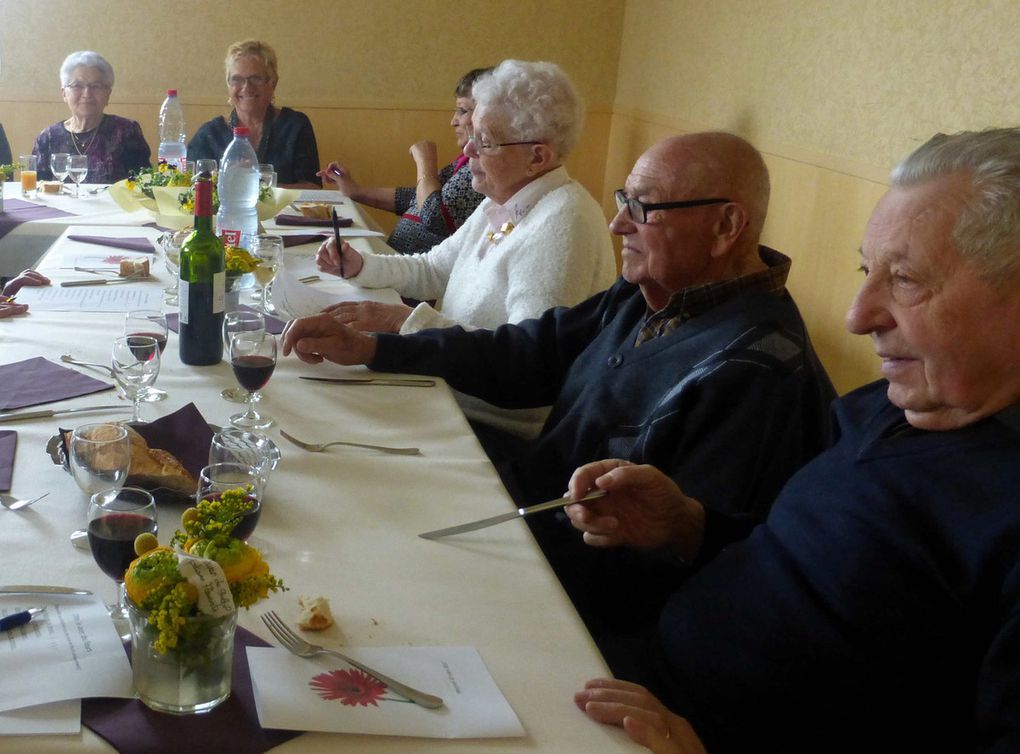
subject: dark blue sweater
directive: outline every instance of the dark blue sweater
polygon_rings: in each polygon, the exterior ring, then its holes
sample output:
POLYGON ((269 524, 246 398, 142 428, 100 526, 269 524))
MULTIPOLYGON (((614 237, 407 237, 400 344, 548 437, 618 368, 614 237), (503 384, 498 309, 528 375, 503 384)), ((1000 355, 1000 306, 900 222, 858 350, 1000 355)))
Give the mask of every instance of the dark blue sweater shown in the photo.
POLYGON ((689 718, 712 754, 766 750, 790 752, 947 752, 1020 750, 1020 417, 1016 408, 957 431, 891 433, 905 418, 885 397, 885 381, 860 389, 836 403, 839 441, 790 479, 769 516, 747 539, 727 548, 671 598, 659 624, 663 655, 660 694, 670 707, 689 718))

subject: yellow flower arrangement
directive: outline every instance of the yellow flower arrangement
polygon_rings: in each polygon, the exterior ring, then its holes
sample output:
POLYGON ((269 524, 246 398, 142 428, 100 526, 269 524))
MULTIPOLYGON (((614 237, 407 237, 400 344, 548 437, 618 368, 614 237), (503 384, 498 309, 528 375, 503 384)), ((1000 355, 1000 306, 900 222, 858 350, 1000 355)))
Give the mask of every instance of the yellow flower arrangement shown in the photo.
POLYGON ((165 163, 161 163, 155 168, 150 167, 131 172, 126 183, 128 190, 133 191, 137 190, 149 198, 153 198, 152 187, 157 186, 191 186, 192 173, 185 171, 180 171, 176 166, 165 163))
POLYGON ((228 277, 237 276, 254 271, 259 265, 259 261, 250 254, 247 250, 229 245, 225 245, 224 249, 225 255, 225 270, 228 277))

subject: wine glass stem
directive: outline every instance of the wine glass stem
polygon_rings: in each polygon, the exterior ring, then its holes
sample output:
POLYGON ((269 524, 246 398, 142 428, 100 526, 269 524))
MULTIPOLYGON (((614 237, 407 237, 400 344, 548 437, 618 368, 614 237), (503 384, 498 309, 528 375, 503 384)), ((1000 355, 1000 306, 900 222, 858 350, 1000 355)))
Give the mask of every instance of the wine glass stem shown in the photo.
POLYGON ((254 409, 254 397, 255 391, 248 391, 246 398, 247 409, 243 417, 247 420, 253 420, 257 418, 257 415, 254 409))
POLYGON ((142 390, 138 388, 133 398, 133 411, 132 422, 136 423, 140 422, 140 405, 142 394, 142 390))

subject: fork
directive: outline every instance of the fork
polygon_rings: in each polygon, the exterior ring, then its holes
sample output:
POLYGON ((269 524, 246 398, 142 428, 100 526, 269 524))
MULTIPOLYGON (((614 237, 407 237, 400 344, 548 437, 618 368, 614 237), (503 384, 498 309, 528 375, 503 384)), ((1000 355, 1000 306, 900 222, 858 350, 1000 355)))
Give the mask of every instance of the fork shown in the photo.
POLYGON ((291 630, 274 611, 270 610, 261 616, 262 620, 273 635, 288 651, 300 657, 306 658, 323 653, 332 655, 375 678, 386 685, 397 694, 421 706, 431 709, 442 707, 444 703, 442 698, 415 689, 385 675, 339 652, 309 643, 291 630))
POLYGON ((63 362, 79 366, 102 370, 103 370, 113 375, 113 371, 111 367, 104 364, 86 362, 78 360, 68 354, 64 354, 60 358, 63 362))
POLYGON ((294 444, 310 452, 321 452, 330 447, 339 445, 364 448, 397 455, 421 455, 420 449, 416 447, 408 447, 402 448, 343 441, 336 441, 325 443, 312 443, 300 440, 294 437, 281 429, 280 434, 294 444))
POLYGON ((48 496, 49 491, 39 496, 32 499, 17 499, 10 495, 0 494, 0 504, 11 510, 18 510, 28 506, 48 496))

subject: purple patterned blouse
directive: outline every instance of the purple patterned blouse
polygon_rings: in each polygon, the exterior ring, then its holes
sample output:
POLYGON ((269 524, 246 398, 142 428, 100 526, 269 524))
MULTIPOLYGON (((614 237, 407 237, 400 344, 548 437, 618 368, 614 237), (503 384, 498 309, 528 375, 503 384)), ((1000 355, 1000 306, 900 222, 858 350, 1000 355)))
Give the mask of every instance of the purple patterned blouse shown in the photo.
POLYGON ((150 166, 151 151, 137 122, 119 116, 106 114, 96 129, 72 135, 61 121, 43 130, 35 140, 33 152, 38 158, 38 174, 40 179, 51 180, 50 157, 51 153, 87 154, 89 158, 89 167, 86 181, 90 183, 112 183, 128 177, 128 172, 150 166))

